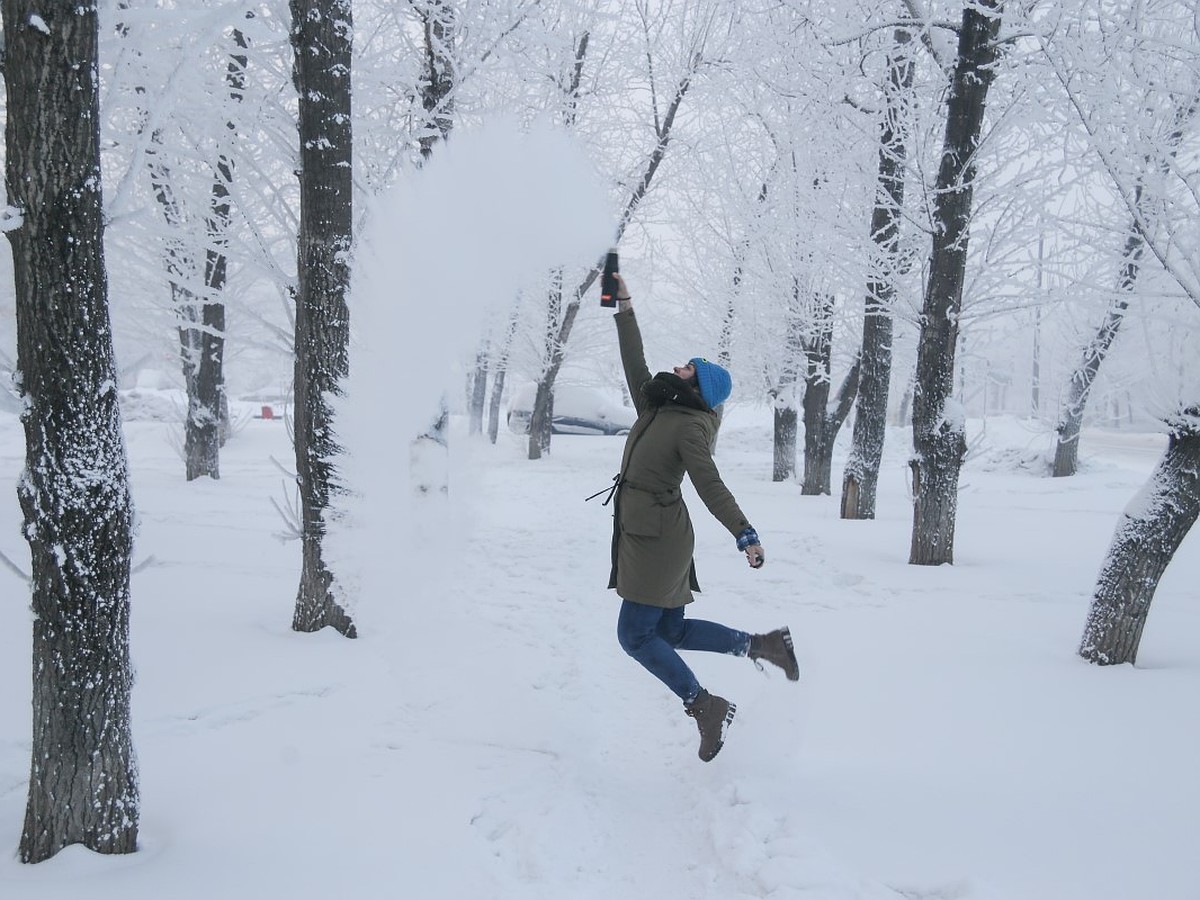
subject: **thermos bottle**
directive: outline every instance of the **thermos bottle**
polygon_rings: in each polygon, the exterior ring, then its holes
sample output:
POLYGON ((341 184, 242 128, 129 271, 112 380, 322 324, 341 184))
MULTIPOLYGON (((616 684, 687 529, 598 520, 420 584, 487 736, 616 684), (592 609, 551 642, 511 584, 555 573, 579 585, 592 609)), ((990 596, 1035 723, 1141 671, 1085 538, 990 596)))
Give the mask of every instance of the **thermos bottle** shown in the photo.
POLYGON ((617 303, 618 282, 615 276, 618 270, 618 254, 615 247, 606 254, 601 281, 601 307, 615 307, 617 303))

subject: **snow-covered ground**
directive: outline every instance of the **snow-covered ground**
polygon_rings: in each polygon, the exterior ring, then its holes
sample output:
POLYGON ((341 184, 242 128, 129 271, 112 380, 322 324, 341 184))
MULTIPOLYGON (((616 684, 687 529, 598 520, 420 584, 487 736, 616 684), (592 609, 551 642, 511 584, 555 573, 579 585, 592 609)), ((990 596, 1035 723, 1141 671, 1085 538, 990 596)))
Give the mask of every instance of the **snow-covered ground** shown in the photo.
MULTIPOLYGON (((907 566, 910 518, 904 478, 908 433, 892 430, 875 522, 839 521, 837 497, 801 497, 796 483, 771 484, 768 414, 735 407, 724 427, 718 463, 764 541, 768 565, 756 573, 692 495, 702 594, 689 612, 755 631, 790 623, 803 667, 798 686, 738 658, 691 654, 701 683, 739 703, 727 746, 710 765, 696 760, 696 729, 670 694, 620 651, 614 636, 617 597, 607 590, 610 509, 582 499, 605 485, 618 466, 622 438, 556 437, 550 458, 530 464, 517 437, 503 431, 496 447, 455 434, 451 510, 418 505, 422 537, 396 522, 391 589, 359 602, 359 641, 289 631, 300 561, 270 500, 283 498, 290 448, 284 422, 249 418, 223 453, 221 481, 183 482, 175 426, 145 420, 127 422, 134 494, 140 518, 133 589, 134 721, 143 795, 141 853, 110 859, 73 847, 37 867, 16 862, 29 759, 29 616, 25 586, 9 573, 0 615, 0 895, 4 900, 359 897, 734 900, 738 898, 1003 900, 1196 900, 1200 895, 1200 672, 1199 537, 1190 535, 1159 588, 1136 667, 1093 668, 1074 656, 1091 588, 1119 512, 1155 464, 1162 437, 1085 434, 1081 475, 1053 481, 1038 471, 1049 440, 1012 419, 973 423, 973 455, 964 472, 954 567, 907 566)), ((13 487, 23 449, 16 419, 0 417, 0 552, 27 561, 13 487)))

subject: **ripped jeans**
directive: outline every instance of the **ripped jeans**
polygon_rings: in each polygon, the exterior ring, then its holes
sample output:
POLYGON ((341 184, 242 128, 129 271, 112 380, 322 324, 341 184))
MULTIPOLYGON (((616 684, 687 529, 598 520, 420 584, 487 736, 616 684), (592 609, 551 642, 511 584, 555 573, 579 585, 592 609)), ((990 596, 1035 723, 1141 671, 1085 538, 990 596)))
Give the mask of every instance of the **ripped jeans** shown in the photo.
POLYGON ((702 689, 695 676, 675 650, 693 650, 745 656, 749 651, 750 634, 713 622, 685 618, 684 607, 664 608, 624 600, 618 617, 617 636, 622 648, 687 704, 695 699, 702 689))

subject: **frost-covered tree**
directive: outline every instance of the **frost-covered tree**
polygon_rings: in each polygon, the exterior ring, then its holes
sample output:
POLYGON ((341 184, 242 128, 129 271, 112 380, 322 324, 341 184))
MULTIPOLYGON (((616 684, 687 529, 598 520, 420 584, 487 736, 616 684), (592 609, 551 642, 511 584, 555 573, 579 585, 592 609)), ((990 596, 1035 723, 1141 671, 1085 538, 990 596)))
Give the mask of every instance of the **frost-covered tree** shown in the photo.
MULTIPOLYGON (((1078 653, 1087 660, 1102 665, 1134 663, 1158 583, 1200 514, 1200 367, 1197 363, 1192 332, 1197 321, 1195 314, 1178 324, 1191 351, 1180 362, 1190 368, 1161 403, 1169 408, 1163 418, 1168 436, 1168 448, 1142 490, 1121 515, 1095 587, 1078 653)), ((1175 283, 1187 302, 1200 309, 1200 138, 1192 131, 1171 128, 1156 152, 1159 165, 1143 171, 1154 180, 1154 190, 1138 195, 1138 181, 1129 170, 1130 162, 1104 151, 1109 142, 1097 142, 1097 148, 1144 245, 1144 259, 1152 262, 1175 283)), ((1176 77, 1161 84, 1188 117, 1194 115, 1200 69, 1200 22, 1186 5, 1152 6, 1175 17, 1159 49, 1171 59, 1176 77)), ((1111 109, 1094 108, 1096 116, 1119 118, 1111 109)), ((1137 67, 1137 73, 1162 71, 1151 65, 1137 67)), ((1161 337, 1155 352, 1164 351, 1170 342, 1161 337)))
POLYGON ((7 231, 13 254, 17 315, 17 380, 23 397, 26 461, 18 490, 31 557, 33 628, 33 733, 28 801, 19 852, 23 862, 41 862, 74 842, 108 854, 137 850, 139 799, 130 725, 132 670, 129 653, 130 565, 133 514, 118 402, 105 266, 99 140, 98 27, 96 3, 3 0, 5 38, 7 231))
POLYGON ((958 50, 947 102, 945 135, 933 202, 933 239, 923 305, 913 406, 913 454, 910 464, 913 486, 913 521, 910 563, 924 565, 952 564, 959 474, 966 449, 964 411, 955 398, 955 361, 966 269, 976 162, 989 88, 995 76, 1002 5, 1001 0, 981 0, 965 6, 959 31, 958 50))
MULTIPOLYGON (((629 96, 648 96, 649 107, 608 111, 600 139, 608 140, 619 130, 624 136, 619 149, 634 153, 634 162, 620 181, 625 190, 615 236, 618 244, 654 184, 675 134, 680 111, 699 71, 709 64, 708 45, 727 11, 720 1, 709 4, 663 4, 656 7, 642 1, 632 4, 633 19, 627 30, 610 31, 605 38, 642 79, 629 96)), ((549 451, 553 388, 566 357, 567 347, 582 301, 600 274, 602 260, 570 286, 551 287, 548 296, 549 317, 530 428, 528 457, 536 460, 549 451)), ((578 78, 582 76, 582 63, 594 50, 598 37, 590 32, 588 38, 575 41, 571 57, 560 66, 564 112, 573 122, 580 115, 578 78)), ((612 63, 604 71, 613 71, 612 63)))
POLYGON ((301 506, 302 568, 293 621, 295 631, 315 631, 330 625, 348 638, 357 636, 354 623, 334 592, 333 577, 324 560, 323 544, 331 495, 337 488, 337 458, 340 453, 330 399, 339 394, 348 370, 349 312, 347 304, 353 226, 351 88, 352 21, 350 0, 290 0, 295 86, 299 100, 300 200, 295 326, 294 409, 294 441, 301 506))
POLYGON ((1134 663, 1156 587, 1180 545, 1200 516, 1200 405, 1186 409, 1169 422, 1169 446, 1141 493, 1122 513, 1096 584, 1078 653, 1089 661, 1103 665, 1134 663))
POLYGON ((907 109, 912 101, 910 94, 913 79, 912 38, 908 29, 898 27, 894 31, 882 88, 882 107, 879 130, 878 179, 870 229, 874 251, 866 288, 859 375, 851 449, 843 473, 841 517, 849 519, 871 519, 875 517, 877 486, 885 438, 893 353, 894 311, 897 275, 903 264, 900 246, 907 154, 907 109))
MULTIPOLYGON (((264 16, 232 4, 214 8, 201 0, 158 8, 123 0, 117 4, 115 28, 102 49, 107 57, 103 128, 106 174, 117 185, 108 205, 112 255, 121 261, 116 292, 126 302, 170 314, 186 399, 182 445, 186 478, 220 477, 220 448, 229 434, 225 371, 226 310, 232 274, 234 296, 249 284, 239 270, 239 259, 260 255, 245 231, 233 181, 240 157, 253 157, 260 124, 247 129, 242 111, 250 49, 244 25, 262 33, 264 16)), ((168 334, 163 314, 130 318, 144 334, 168 334)), ((234 345, 250 343, 254 337, 243 333, 234 345)), ((274 178, 259 178, 256 184, 266 188, 274 178)), ((278 164, 279 180, 288 171, 278 164)))
POLYGON ((1200 79, 1194 5, 1172 0, 1130 3, 1123 0, 1082 0, 1059 9, 1054 24, 1041 38, 1042 49, 1069 108, 1074 112, 1097 158, 1126 209, 1118 214, 1126 224, 1110 302, 1071 374, 1059 413, 1053 475, 1072 476, 1077 468, 1080 433, 1091 394, 1103 364, 1121 330, 1146 264, 1155 265, 1153 250, 1148 255, 1147 240, 1170 244, 1174 196, 1183 186, 1175 176, 1181 164, 1179 152, 1195 129, 1200 103, 1200 79))
POLYGON ((802 405, 805 430, 804 472, 800 492, 805 495, 830 495, 831 483, 833 447, 837 434, 850 412, 858 389, 860 365, 856 360, 843 380, 831 405, 832 381, 831 373, 835 298, 831 295, 819 293, 814 299, 809 333, 802 338, 805 360, 805 388, 802 405))

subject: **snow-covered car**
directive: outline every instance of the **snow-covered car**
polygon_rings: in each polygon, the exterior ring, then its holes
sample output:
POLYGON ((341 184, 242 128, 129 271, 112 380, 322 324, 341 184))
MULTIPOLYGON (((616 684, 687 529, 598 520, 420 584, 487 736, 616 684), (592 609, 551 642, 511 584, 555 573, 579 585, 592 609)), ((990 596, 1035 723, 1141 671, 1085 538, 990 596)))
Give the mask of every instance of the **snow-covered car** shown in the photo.
MULTIPOLYGON (((571 385, 556 385, 554 392, 554 412, 551 428, 553 434, 600 435, 623 435, 628 433, 637 418, 635 410, 611 399, 601 392, 587 387, 571 385)), ((528 434, 537 385, 527 384, 514 394, 508 408, 507 421, 510 429, 517 434, 528 434)))

